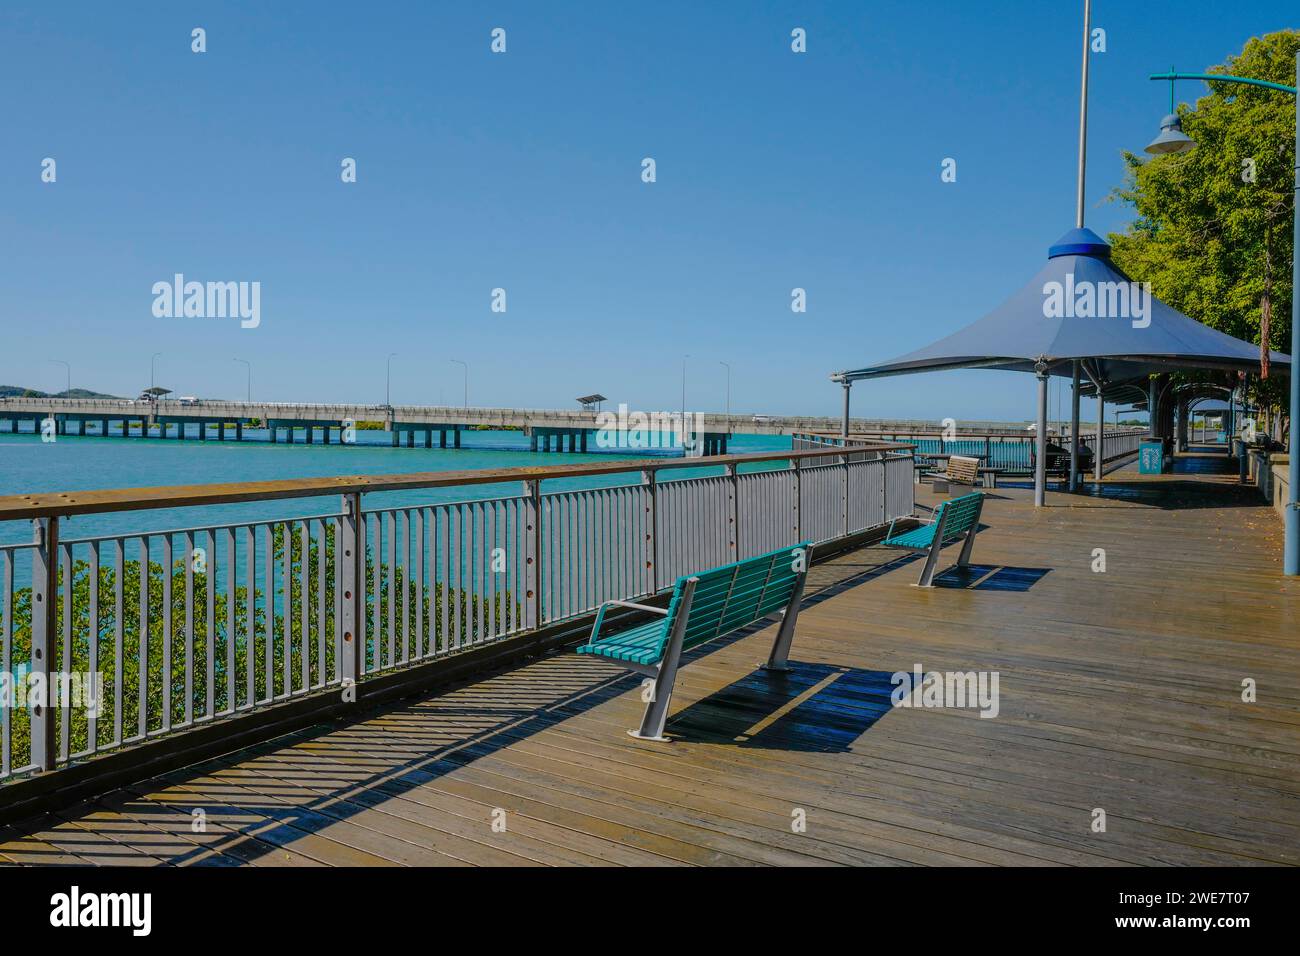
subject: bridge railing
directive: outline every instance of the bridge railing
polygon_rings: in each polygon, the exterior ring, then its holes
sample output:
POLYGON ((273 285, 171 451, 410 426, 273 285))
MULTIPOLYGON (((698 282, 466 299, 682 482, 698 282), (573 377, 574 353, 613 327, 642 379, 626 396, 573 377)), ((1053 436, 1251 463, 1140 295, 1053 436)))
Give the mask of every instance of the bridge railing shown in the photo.
POLYGON ((851 461, 829 449, 722 457, 705 466, 681 459, 622 461, 584 465, 96 491, 0 498, 0 521, 31 519, 33 540, 0 546, 0 665, 13 693, 0 716, 0 782, 84 763, 87 758, 235 718, 365 690, 368 680, 588 614, 608 599, 640 600, 669 588, 678 576, 807 540, 826 542, 880 526, 914 511, 911 449, 882 442, 851 461), (258 519, 66 539, 60 529, 68 516, 240 504, 262 505, 258 519), (382 492, 462 488, 463 500, 369 508, 367 496, 382 492), (338 504, 300 517, 302 498, 323 496, 338 504), (282 500, 298 505, 281 517, 265 517, 265 503, 282 500), (500 492, 480 498, 479 484, 500 486, 500 492), (579 487, 578 479, 602 479, 602 487, 579 487))

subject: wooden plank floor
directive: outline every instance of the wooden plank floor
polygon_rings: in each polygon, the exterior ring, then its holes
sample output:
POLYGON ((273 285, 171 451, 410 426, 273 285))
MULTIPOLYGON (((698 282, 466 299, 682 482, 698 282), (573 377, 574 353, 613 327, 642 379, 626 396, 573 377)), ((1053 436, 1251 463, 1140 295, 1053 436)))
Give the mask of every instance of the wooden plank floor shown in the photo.
POLYGON ((1280 577, 1281 522, 1254 494, 1190 461, 1189 473, 1142 480, 1128 469, 1109 476, 1100 495, 1050 495, 1048 509, 1032 509, 1026 488, 991 492, 969 576, 947 574, 933 591, 916 590, 917 559, 879 548, 863 549, 816 569, 795 642, 793 675, 774 679, 757 669, 775 632, 770 625, 700 650, 680 672, 667 746, 627 738, 640 713, 637 680, 604 663, 562 654, 343 726, 322 727, 160 778, 0 834, 0 862, 18 864, 253 865, 447 865, 1294 864, 1300 854, 1300 651, 1297 587, 1280 577), (914 668, 998 672, 1001 711, 990 720, 969 709, 891 708, 889 674, 914 668), (1242 680, 1257 683, 1258 702, 1241 702, 1242 680), (1106 571, 1094 572, 1094 549, 1105 549, 1106 571), (1096 809, 1105 810, 1106 832, 1092 831, 1096 809))

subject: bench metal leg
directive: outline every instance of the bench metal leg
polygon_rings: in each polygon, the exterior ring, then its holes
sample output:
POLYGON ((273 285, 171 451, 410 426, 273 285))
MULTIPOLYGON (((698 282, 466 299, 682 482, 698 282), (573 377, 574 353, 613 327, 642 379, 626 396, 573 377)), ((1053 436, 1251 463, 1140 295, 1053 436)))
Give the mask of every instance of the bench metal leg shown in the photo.
MULTIPOLYGON (((788 606, 784 610, 780 626, 767 662, 763 666, 766 670, 780 672, 791 670, 788 663, 788 653, 792 644, 807 574, 806 570, 797 577, 788 606)), ((806 569, 811 563, 811 546, 805 550, 806 569)))
POLYGON ((947 508, 945 507, 934 527, 934 532, 932 542, 918 582, 918 587, 931 587, 935 569, 943 544, 943 536, 949 513, 947 508))
POLYGON ((967 533, 965 541, 958 560, 958 566, 963 568, 968 566, 973 548, 973 544, 978 528, 983 506, 983 499, 981 498, 978 504, 974 519, 970 529, 967 533))
POLYGON ((929 550, 918 581, 918 587, 931 587, 934 574, 941 547, 941 538, 937 536, 929 550))
POLYGON ((681 597, 682 610, 678 613, 653 686, 652 697, 648 704, 639 730, 629 730, 628 734, 634 738, 656 741, 665 741, 663 734, 678 667, 696 579, 692 578, 686 582, 681 597))

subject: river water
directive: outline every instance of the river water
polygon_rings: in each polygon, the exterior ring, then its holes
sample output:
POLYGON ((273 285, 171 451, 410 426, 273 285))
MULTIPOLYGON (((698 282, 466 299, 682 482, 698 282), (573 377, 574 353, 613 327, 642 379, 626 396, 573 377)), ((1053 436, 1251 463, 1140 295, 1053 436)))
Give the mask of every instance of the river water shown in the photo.
MULTIPOLYGON (((43 443, 38 435, 0 433, 0 495, 335 476, 508 468, 535 464, 558 465, 642 456, 625 450, 597 451, 586 454, 531 453, 521 432, 465 431, 461 449, 392 448, 388 431, 358 431, 356 445, 303 444, 269 443, 266 431, 246 430, 244 442, 188 439, 184 441, 136 438, 59 436, 55 442, 43 443)), ((60 522, 63 538, 130 533, 226 522, 304 516, 338 511, 339 498, 331 496, 208 507, 78 516, 60 522)), ((366 508, 418 505, 518 493, 520 483, 372 494, 365 497, 366 508)), ((728 446, 732 454, 790 449, 789 437, 737 435, 728 446)), ((546 491, 627 483, 627 475, 584 479, 568 479, 545 483, 546 491)), ((31 541, 30 522, 0 522, 0 544, 31 541)), ((717 472, 717 466, 674 470, 674 478, 717 472)))

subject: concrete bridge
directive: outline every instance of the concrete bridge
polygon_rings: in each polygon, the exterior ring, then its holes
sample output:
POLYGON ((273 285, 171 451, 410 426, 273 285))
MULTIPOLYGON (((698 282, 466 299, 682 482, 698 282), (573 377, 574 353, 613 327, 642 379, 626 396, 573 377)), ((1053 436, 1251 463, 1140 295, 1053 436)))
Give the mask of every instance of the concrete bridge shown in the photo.
MULTIPOLYGON (((600 412, 580 410, 248 402, 217 400, 156 400, 36 398, 0 398, 0 431, 18 432, 20 422, 32 422, 35 431, 49 418, 56 434, 187 439, 243 440, 245 428, 255 422, 269 431, 271 441, 340 442, 345 427, 374 422, 390 433, 393 446, 432 448, 436 437, 438 447, 461 447, 461 432, 467 429, 518 430, 528 437, 533 451, 582 452, 596 449, 593 433, 601 429, 600 412)), ((705 455, 726 454, 732 434, 789 435, 804 433, 840 433, 842 420, 826 417, 689 413, 689 424, 702 436, 705 455)), ((853 433, 937 428, 933 421, 853 419, 850 426, 853 433)), ((962 422, 963 426, 1006 427, 1006 423, 962 422)), ((656 413, 652 421, 663 423, 668 413, 656 413)), ((663 430, 676 428, 669 422, 663 430)))

